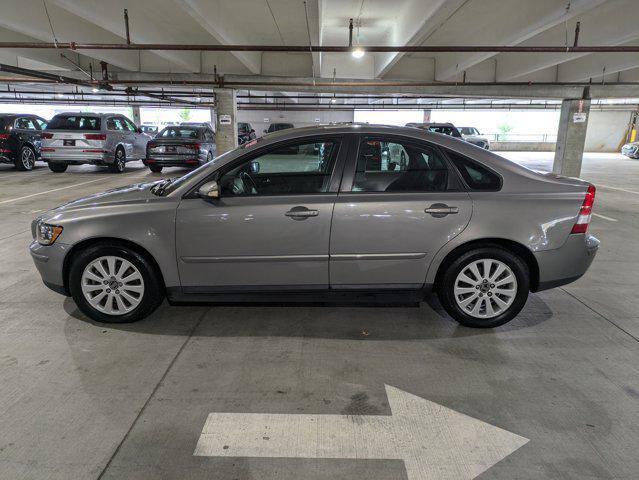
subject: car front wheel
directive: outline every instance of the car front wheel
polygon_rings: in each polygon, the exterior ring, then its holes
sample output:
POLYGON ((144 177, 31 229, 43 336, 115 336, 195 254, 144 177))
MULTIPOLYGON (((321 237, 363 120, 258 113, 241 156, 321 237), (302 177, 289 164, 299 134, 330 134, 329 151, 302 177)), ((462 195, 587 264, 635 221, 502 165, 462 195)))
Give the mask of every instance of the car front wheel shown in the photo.
POLYGON ((507 323, 519 313, 526 303, 530 282, 529 270, 525 262, 518 256, 503 248, 490 246, 474 249, 463 253, 449 265, 441 278, 441 283, 438 287, 438 294, 443 307, 456 321, 465 326, 479 328, 493 328, 507 323))
POLYGON ((149 315, 159 306, 164 297, 162 280, 157 270, 145 256, 122 245, 105 243, 92 246, 80 252, 72 262, 69 275, 69 288, 75 303, 82 312, 95 321, 110 323, 125 323, 137 321, 149 315))
POLYGON ((161 173, 163 169, 164 168, 160 165, 149 165, 149 168, 151 172, 156 173, 161 173))

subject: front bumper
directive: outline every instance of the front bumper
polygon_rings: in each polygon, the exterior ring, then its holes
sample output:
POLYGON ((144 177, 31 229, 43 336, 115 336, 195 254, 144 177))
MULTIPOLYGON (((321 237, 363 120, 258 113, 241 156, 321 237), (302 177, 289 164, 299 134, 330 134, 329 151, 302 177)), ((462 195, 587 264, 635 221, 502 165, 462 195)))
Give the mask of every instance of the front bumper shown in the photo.
POLYGON ((539 291, 553 288, 573 282, 585 274, 592 263, 597 252, 600 242, 596 237, 588 234, 571 234, 563 246, 557 249, 535 252, 534 254, 539 267, 539 283, 535 291, 539 291))
POLYGON ((65 286, 63 271, 64 259, 71 246, 66 244, 56 242, 52 245, 46 246, 40 244, 34 240, 29 247, 30 253, 37 269, 45 285, 58 293, 69 296, 70 294, 65 286))

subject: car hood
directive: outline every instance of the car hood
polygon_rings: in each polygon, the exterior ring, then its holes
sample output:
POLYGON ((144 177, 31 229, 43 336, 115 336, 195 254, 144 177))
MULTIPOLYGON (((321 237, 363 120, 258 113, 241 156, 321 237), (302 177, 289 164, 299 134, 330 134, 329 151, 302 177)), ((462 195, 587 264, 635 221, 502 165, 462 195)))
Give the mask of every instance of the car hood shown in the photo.
POLYGON ((487 137, 483 136, 473 135, 462 135, 463 139, 466 140, 486 141, 487 141, 487 137))
POLYGON ((50 213, 57 213, 86 208, 116 205, 140 203, 145 203, 162 198, 155 195, 149 190, 160 181, 147 183, 138 183, 112 189, 94 194, 59 205, 50 211, 50 213))

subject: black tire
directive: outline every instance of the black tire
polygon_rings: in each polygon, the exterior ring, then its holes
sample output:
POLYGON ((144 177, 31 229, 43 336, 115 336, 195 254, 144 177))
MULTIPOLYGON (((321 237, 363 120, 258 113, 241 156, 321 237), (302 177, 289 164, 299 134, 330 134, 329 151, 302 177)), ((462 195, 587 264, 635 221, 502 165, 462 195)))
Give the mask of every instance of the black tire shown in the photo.
POLYGON ((109 166, 109 171, 112 173, 120 173, 124 172, 125 168, 126 158, 126 153, 122 147, 116 148, 114 160, 109 166))
POLYGON ((164 298, 164 287, 161 274, 149 259, 125 246, 115 243, 104 242, 92 246, 75 254, 69 270, 69 287, 71 295, 79 309, 90 318, 98 322, 109 323, 128 323, 140 320, 151 314, 162 302, 164 298), (142 299, 136 308, 122 315, 113 315, 101 312, 89 303, 82 292, 81 281, 84 270, 89 263, 100 257, 110 255, 120 257, 132 263, 141 273, 144 283, 144 291, 142 295, 142 299))
POLYGON ((50 162, 48 163, 49 169, 53 172, 58 173, 62 173, 66 171, 68 167, 68 164, 59 162, 50 162))
POLYGON ((35 164, 36 159, 36 155, 34 149, 28 145, 24 145, 20 150, 18 156, 15 160, 15 165, 17 170, 24 171, 29 171, 33 169, 35 164))
POLYGON ((448 266, 441 276, 437 291, 441 304, 451 317, 464 326, 475 328, 493 328, 504 324, 510 321, 519 313, 526 303, 530 286, 530 276, 528 266, 520 257, 505 249, 498 246, 484 246, 463 253, 448 266), (459 273, 473 262, 482 259, 494 259, 508 266, 514 275, 517 283, 517 290, 511 304, 501 313, 496 316, 488 318, 479 318, 471 315, 462 309, 457 303, 454 292, 455 282, 459 273))
POLYGON ((164 168, 160 165, 149 165, 149 168, 151 172, 156 173, 161 173, 163 169, 164 168))

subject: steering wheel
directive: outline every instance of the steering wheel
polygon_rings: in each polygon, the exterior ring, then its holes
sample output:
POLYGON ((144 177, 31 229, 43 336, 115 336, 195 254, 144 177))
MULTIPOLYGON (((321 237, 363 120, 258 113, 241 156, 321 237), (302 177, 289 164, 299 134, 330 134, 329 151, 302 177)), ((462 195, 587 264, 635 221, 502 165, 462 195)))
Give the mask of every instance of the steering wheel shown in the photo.
POLYGON ((251 177, 246 171, 241 171, 239 177, 242 182, 244 187, 245 193, 257 194, 258 192, 257 187, 255 181, 251 177))

